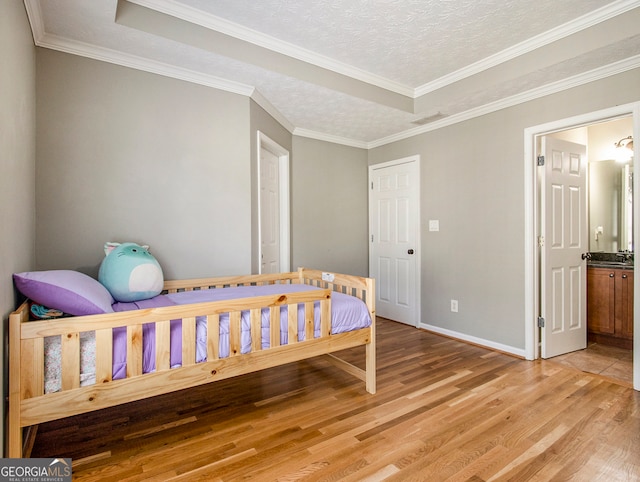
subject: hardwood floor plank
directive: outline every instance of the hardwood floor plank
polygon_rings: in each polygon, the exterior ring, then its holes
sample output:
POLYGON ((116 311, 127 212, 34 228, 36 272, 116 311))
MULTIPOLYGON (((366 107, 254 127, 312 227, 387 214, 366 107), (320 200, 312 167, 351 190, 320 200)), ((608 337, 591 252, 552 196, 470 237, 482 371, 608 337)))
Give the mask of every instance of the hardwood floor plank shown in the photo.
MULTIPOLYGON (((273 481, 374 481, 604 480, 640 480, 640 394, 601 375, 587 374, 551 361, 527 361, 378 318, 378 393, 368 395, 361 381, 342 372, 321 357, 147 400, 40 425, 32 452, 32 457, 72 457, 75 481, 201 480, 212 481, 258 480, 273 481)), ((364 350, 355 348, 340 354, 356 366, 364 366, 364 350)))

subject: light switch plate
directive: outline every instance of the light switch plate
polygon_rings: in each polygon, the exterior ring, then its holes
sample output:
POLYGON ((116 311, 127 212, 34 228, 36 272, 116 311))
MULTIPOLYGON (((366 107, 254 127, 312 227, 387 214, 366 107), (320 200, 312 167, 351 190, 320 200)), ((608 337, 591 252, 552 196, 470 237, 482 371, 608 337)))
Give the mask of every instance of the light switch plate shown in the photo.
POLYGON ((439 220, 429 220, 429 231, 436 232, 434 231, 439 231, 439 220))

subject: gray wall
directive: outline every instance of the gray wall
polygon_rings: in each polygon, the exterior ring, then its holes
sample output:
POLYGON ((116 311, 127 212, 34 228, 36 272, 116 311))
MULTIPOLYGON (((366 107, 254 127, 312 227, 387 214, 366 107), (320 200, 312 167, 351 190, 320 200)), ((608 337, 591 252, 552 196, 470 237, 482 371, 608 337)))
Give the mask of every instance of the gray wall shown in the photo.
POLYGON ((105 241, 131 241, 148 244, 164 269, 166 279, 257 272, 257 199, 254 195, 257 178, 257 131, 261 131, 291 153, 292 269, 300 265, 367 275, 367 156, 364 150, 302 138, 293 141, 291 134, 251 99, 205 87, 45 49, 38 49, 37 234, 37 269, 77 269, 95 276, 103 254, 102 247, 105 241))
POLYGON ((520 349, 525 348, 524 209, 524 129, 531 126, 640 100, 640 69, 632 71, 437 130, 370 150, 369 163, 374 164, 417 154, 421 154, 421 251, 422 255, 421 322, 427 324, 520 349), (427 227, 429 219, 439 219, 440 232, 429 232, 427 227), (451 298, 459 300, 459 313, 451 313, 449 304, 451 298))
POLYGON ((94 276, 104 255, 103 246, 106 241, 131 241, 149 245, 163 268, 166 279, 249 273, 251 268, 251 197, 249 123, 249 99, 242 96, 114 65, 45 49, 38 49, 37 116, 37 265, 39 269, 78 269, 94 276))
MULTIPOLYGON (((0 221, 3 233, 0 249, 0 310, 3 322, 3 340, 6 340, 8 314, 15 309, 18 302, 11 278, 12 273, 30 270, 35 266, 35 83, 36 74, 35 49, 23 3, 14 0, 0 2, 0 57, 2 64, 0 71, 0 221)), ((6 395, 6 342, 1 344, 0 353, 3 368, 0 375, 6 395)), ((0 433, 2 433, 5 417, 3 403, 0 418, 0 433)), ((4 438, 0 437, 0 452, 3 452, 4 438)))
POLYGON ((368 227, 367 154, 366 150, 295 136, 293 140, 294 155, 291 174, 292 184, 292 222, 293 265, 364 276, 368 275, 368 227))

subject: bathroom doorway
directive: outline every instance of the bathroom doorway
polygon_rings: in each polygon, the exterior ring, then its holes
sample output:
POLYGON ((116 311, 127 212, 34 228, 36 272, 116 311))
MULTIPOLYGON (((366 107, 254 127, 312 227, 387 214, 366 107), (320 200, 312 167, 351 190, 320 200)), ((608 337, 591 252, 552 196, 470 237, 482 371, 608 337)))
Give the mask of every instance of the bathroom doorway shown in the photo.
POLYGON ((587 165, 588 179, 587 210, 588 251, 594 258, 587 261, 587 276, 586 301, 588 332, 585 348, 552 358, 552 360, 577 369, 615 379, 631 387, 633 379, 633 340, 627 330, 622 330, 622 317, 633 317, 633 301, 619 299, 618 303, 623 301, 632 306, 628 311, 615 306, 615 298, 608 307, 609 294, 621 296, 615 289, 615 281, 619 292, 625 288, 621 283, 633 283, 633 270, 632 254, 634 250, 633 229, 633 157, 625 147, 633 131, 633 120, 631 116, 621 118, 592 124, 551 134, 555 139, 578 140, 588 147, 587 165), (601 323, 598 318, 604 318, 607 322, 601 323))
MULTIPOLYGON (((544 296, 540 291, 540 260, 539 243, 540 199, 538 191, 538 169, 534 163, 540 146, 540 139, 544 136, 569 136, 581 131, 589 147, 588 156, 593 159, 597 154, 595 143, 589 141, 589 129, 594 130, 613 127, 606 125, 611 122, 623 121, 630 122, 632 127, 632 134, 628 133, 620 137, 632 136, 638 138, 640 119, 640 103, 617 107, 598 112, 546 124, 526 129, 525 134, 526 182, 525 186, 527 203, 526 235, 528 256, 526 266, 528 284, 526 297, 527 311, 532 316, 528 319, 526 335, 526 350, 527 358, 534 359, 541 357, 540 348, 541 334, 544 327, 538 328, 538 319, 544 296)), ((640 390, 640 357, 638 353, 638 336, 634 338, 636 350, 633 354, 632 373, 634 389, 640 390)), ((632 315, 635 332, 639 333, 640 325, 637 314, 639 303, 635 303, 636 307, 632 315)), ((635 286, 632 299, 640 300, 640 290, 635 286)), ((635 221, 631 234, 637 239, 638 227, 635 221)), ((594 238, 596 225, 593 230, 589 228, 589 238, 594 238)), ((606 142, 612 144, 620 139, 612 139, 618 134, 610 134, 614 136, 606 142)), ((616 250, 620 250, 623 239, 619 238, 616 250)), ((637 191, 638 180, 634 180, 631 186, 635 186, 637 191)), ((603 242, 602 234, 598 233, 598 241, 603 242)), ((634 219, 638 218, 636 209, 634 219)), ((638 205, 637 199, 632 203, 638 205)), ((607 228, 603 225, 603 231, 607 228)))

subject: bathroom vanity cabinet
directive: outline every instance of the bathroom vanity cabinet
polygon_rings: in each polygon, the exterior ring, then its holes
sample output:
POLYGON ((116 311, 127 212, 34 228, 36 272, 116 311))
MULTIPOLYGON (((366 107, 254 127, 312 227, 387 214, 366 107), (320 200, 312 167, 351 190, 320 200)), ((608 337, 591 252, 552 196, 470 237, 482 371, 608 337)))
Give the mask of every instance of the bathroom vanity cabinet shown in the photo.
POLYGON ((632 350, 633 344, 633 269, 598 267, 588 267, 587 272, 587 318, 588 340, 605 345, 611 345, 632 350))

